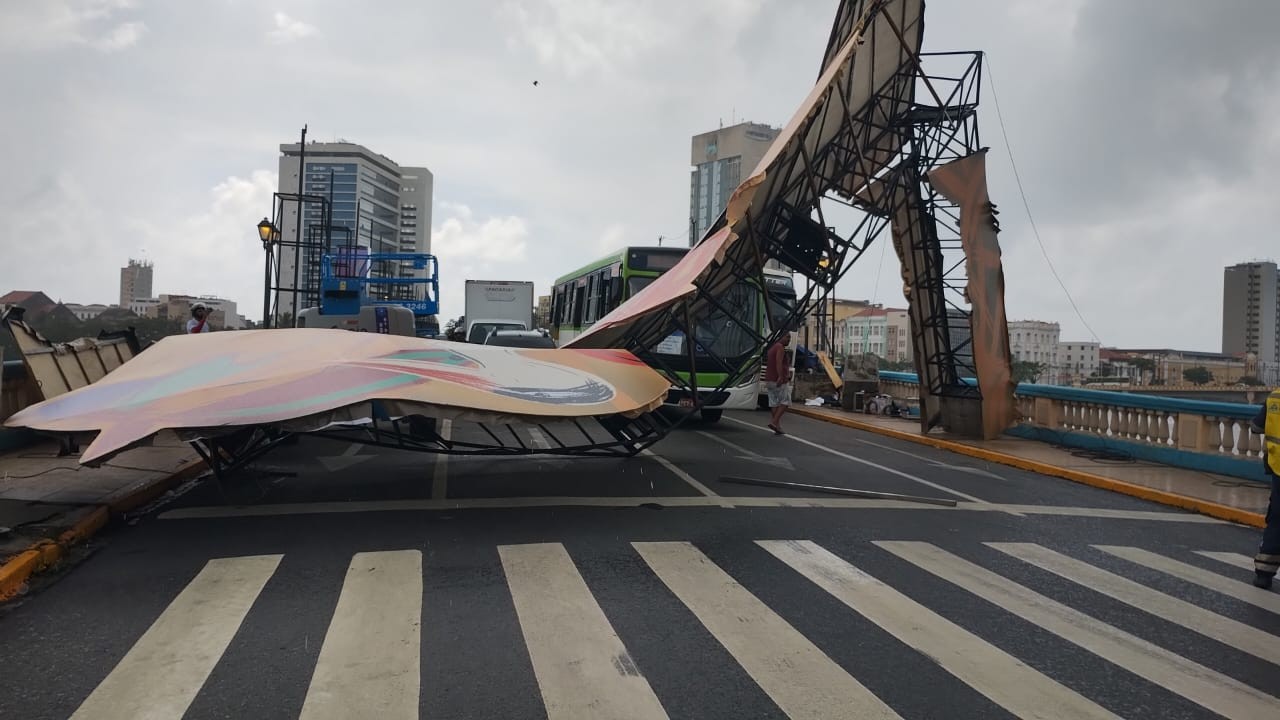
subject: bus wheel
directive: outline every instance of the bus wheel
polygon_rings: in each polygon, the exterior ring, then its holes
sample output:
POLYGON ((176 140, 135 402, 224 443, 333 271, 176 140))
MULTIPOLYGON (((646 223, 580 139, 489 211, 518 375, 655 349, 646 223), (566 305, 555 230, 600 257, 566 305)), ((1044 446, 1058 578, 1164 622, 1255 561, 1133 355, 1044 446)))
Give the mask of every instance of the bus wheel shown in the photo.
POLYGON ((757 400, 757 409, 762 410, 768 410, 769 408, 768 395, 758 395, 757 400))
POLYGON ((712 422, 710 423, 718 422, 721 418, 723 413, 723 409, 704 409, 700 411, 702 420, 706 422, 712 422))

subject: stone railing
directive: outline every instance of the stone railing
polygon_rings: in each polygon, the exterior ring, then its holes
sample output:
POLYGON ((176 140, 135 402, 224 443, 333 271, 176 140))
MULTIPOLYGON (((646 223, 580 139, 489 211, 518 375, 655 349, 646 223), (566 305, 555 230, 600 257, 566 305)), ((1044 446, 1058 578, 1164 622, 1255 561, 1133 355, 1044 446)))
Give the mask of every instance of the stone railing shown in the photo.
MULTIPOLYGON (((1015 398, 1021 421, 1007 433, 1071 447, 1110 450, 1143 460, 1263 481, 1261 459, 1264 438, 1249 427, 1259 406, 1162 397, 1154 395, 1023 383, 1017 387, 1015 398)), ((918 396, 918 381, 914 373, 880 372, 880 392, 909 401, 918 396)))

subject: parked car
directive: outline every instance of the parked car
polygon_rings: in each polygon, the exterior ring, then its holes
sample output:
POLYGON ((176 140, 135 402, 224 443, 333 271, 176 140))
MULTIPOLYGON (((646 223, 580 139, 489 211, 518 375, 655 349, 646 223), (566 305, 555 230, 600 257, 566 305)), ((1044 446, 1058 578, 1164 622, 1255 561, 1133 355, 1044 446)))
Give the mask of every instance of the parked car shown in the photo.
POLYGON ((537 349, 556 349, 555 342, 545 330, 521 330, 499 329, 491 332, 487 335, 484 344, 509 347, 537 349))

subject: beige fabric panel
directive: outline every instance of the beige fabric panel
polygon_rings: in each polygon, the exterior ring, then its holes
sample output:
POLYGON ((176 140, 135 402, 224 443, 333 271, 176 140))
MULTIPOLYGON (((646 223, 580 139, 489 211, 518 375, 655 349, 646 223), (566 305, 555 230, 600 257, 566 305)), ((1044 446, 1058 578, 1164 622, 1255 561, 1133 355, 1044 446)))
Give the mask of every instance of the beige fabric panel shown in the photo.
POLYGON ((959 219, 961 243, 965 253, 968 284, 966 293, 971 306, 972 349, 982 401, 983 435, 988 440, 998 437, 1019 418, 1014 398, 1015 383, 1012 378, 1010 347, 1004 301, 1004 279, 997 231, 990 213, 985 161, 987 152, 981 151, 937 168, 929 173, 929 182, 946 197, 960 207, 959 219))

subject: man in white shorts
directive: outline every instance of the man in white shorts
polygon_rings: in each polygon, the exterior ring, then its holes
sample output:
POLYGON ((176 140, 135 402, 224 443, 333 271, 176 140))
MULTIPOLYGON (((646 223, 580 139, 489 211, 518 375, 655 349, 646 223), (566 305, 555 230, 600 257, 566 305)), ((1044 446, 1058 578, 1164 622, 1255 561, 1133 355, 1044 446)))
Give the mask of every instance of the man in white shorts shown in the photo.
POLYGON ((781 428, 781 420, 791 402, 791 364, 788 360, 788 353, 786 349, 790 342, 790 333, 786 333, 767 350, 765 380, 767 387, 769 404, 771 411, 771 421, 767 426, 778 435, 785 434, 781 428))

